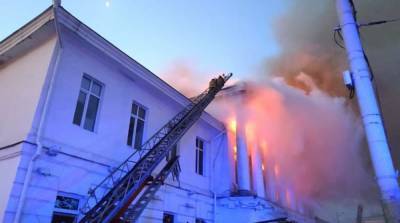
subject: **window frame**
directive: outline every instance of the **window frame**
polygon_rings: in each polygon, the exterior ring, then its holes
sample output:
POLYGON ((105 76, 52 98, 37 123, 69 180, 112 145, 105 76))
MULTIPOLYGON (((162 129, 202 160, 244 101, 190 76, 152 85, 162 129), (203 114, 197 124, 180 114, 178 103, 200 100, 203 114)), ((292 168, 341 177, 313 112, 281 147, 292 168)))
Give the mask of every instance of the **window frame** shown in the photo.
POLYGON ((172 223, 176 222, 176 215, 173 213, 168 211, 164 211, 163 214, 162 222, 164 223, 164 217, 167 215, 172 216, 172 223))
POLYGON ((105 87, 104 83, 98 80, 92 76, 87 74, 88 73, 83 73, 83 74, 80 80, 81 80, 79 88, 78 95, 76 102, 75 110, 74 110, 72 122, 73 124, 90 132, 92 132, 96 133, 97 131, 98 121, 100 118, 99 116, 101 108, 103 95, 104 93, 105 87), (90 96, 95 96, 98 100, 98 104, 94 122, 93 130, 86 128, 85 127, 86 118, 87 112, 89 105, 90 96), (79 124, 75 123, 75 115, 77 111, 77 106, 81 92, 82 92, 86 95, 83 107, 82 115, 79 124), (91 91, 91 86, 92 88, 93 83, 95 83, 101 87, 99 96, 97 95, 91 91), (83 89, 82 82, 84 78, 89 79, 90 81, 89 90, 88 90, 84 88, 83 89))
POLYGON ((205 154, 206 140, 200 137, 196 137, 195 144, 195 173, 201 176, 205 176, 205 154), (202 154, 201 173, 199 171, 200 167, 199 156, 200 149, 198 146, 198 141, 201 141, 203 146, 201 149, 202 154))
POLYGON ((133 100, 130 107, 128 126, 128 132, 126 140, 126 145, 130 148, 137 149, 141 149, 135 147, 136 139, 137 128, 138 120, 139 119, 144 122, 143 127, 142 142, 140 146, 143 145, 144 142, 146 137, 147 127, 147 123, 149 115, 149 111, 148 107, 143 105, 143 104, 138 102, 135 100, 133 100), (129 144, 129 140, 130 134, 129 136, 130 130, 131 118, 134 118, 135 122, 133 128, 132 136, 132 140, 131 144, 129 144), (132 112, 132 108, 135 103, 138 107, 137 114, 133 114, 132 112), (139 111, 141 107, 145 112, 144 118, 141 118, 139 115, 139 111))
POLYGON ((80 219, 80 210, 83 204, 82 199, 83 201, 83 196, 77 194, 64 192, 58 191, 55 197, 53 209, 51 217, 52 222, 53 220, 54 214, 62 215, 67 216, 75 216, 75 221, 73 222, 78 222, 80 219), (56 207, 57 197, 59 196, 66 197, 78 200, 78 208, 75 210, 71 210, 67 209, 59 208, 56 207))

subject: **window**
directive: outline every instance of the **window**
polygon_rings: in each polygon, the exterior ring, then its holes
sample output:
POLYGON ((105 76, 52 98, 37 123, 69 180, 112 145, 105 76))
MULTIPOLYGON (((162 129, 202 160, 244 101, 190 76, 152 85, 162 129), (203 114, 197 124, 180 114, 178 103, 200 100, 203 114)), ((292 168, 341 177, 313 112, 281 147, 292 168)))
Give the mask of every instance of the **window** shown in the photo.
POLYGON ((196 164, 195 169, 196 173, 200 175, 204 175, 204 167, 203 169, 204 163, 204 142, 202 139, 196 138, 196 164))
POLYGON ((79 209, 79 199, 78 197, 73 195, 59 194, 56 198, 53 215, 52 218, 52 223, 76 223, 78 219, 79 209))
POLYGON ((137 103, 134 102, 132 105, 131 112, 130 121, 129 125, 127 141, 127 145, 132 146, 136 149, 140 149, 141 146, 143 142, 144 129, 146 114, 146 109, 142 106, 137 103))
POLYGON ((163 223, 173 223, 174 221, 174 215, 169 213, 164 213, 163 216, 163 223))
POLYGON ((95 124, 99 106, 102 89, 102 84, 96 81, 90 77, 85 74, 82 79, 81 84, 79 95, 77 101, 76 107, 73 120, 73 123, 86 129, 90 131, 94 131, 95 124))
POLYGON ((195 223, 206 223, 206 221, 205 220, 200 218, 196 218, 195 223))

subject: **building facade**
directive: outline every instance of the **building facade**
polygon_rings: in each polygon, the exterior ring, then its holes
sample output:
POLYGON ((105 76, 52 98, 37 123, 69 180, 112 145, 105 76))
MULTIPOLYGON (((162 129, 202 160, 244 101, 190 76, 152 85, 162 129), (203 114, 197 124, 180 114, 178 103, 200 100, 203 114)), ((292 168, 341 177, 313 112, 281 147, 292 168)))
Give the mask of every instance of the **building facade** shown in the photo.
MULTIPOLYGON (((0 113, 2 117, 0 128, 0 164, 2 168, 0 196, 0 218, 4 222, 77 222, 82 216, 80 209, 85 201, 89 189, 95 186, 139 146, 188 104, 190 100, 85 25, 60 6, 56 11, 51 7, 0 43, 0 113)), ((168 178, 141 216, 140 222, 251 222, 289 216, 288 211, 266 200, 263 185, 259 180, 255 190, 249 187, 250 179, 243 175, 238 184, 246 193, 234 193, 237 189, 234 177, 236 171, 229 161, 232 155, 223 123, 204 111, 200 119, 179 142, 174 153, 180 156, 181 173, 179 182, 168 178)), ((249 163, 243 162, 241 168, 252 168, 249 163)))

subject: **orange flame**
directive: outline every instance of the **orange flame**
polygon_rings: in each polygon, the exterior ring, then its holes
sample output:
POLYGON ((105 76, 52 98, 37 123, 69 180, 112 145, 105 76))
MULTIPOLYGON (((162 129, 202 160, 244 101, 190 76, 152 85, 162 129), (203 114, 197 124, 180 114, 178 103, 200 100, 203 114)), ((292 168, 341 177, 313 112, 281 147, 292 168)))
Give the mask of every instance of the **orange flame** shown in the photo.
POLYGON ((236 144, 233 148, 234 152, 234 159, 236 162, 237 158, 237 147, 236 144))
POLYGON ((237 124, 236 120, 233 118, 232 117, 228 123, 229 123, 228 127, 229 125, 229 130, 234 133, 236 132, 237 124))
POLYGON ((255 126, 251 123, 246 123, 245 128, 245 129, 247 140, 252 141, 255 139, 255 126))

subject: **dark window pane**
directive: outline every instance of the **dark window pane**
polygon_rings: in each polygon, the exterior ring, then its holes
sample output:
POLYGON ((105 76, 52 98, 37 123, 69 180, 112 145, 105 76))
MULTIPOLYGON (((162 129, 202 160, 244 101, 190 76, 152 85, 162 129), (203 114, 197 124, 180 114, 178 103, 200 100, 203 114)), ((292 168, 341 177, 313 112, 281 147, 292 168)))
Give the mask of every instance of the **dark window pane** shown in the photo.
POLYGON ((100 85, 95 82, 94 81, 91 88, 91 92, 96 95, 99 96, 100 96, 101 92, 101 87, 102 89, 101 85, 100 85))
POLYGON ((134 103, 133 102, 132 107, 131 113, 136 115, 138 110, 138 105, 134 103))
POLYGON ((201 149, 205 148, 203 147, 204 143, 202 140, 199 140, 199 148, 201 149))
POLYGON ((139 107, 139 111, 138 116, 143 119, 145 119, 145 113, 146 113, 145 109, 144 109, 141 107, 139 107))
POLYGON ((198 154, 199 158, 199 166, 198 173, 201 175, 203 175, 203 151, 199 150, 199 156, 198 154))
POLYGON ((86 94, 81 91, 79 94, 77 103, 75 112, 74 114, 73 123, 80 126, 82 118, 84 109, 85 102, 86 98, 86 94))
POLYGON ((173 223, 174 221, 174 216, 172 214, 164 213, 163 218, 163 223, 173 223))
POLYGON ((198 169, 199 161, 198 152, 199 152, 196 148, 196 151, 195 156, 196 154, 195 161, 195 172, 198 173, 198 169))
POLYGON ((195 223, 205 223, 205 220, 197 218, 196 219, 195 223))
POLYGON ((87 90, 91 89, 90 88, 90 84, 91 80, 89 78, 85 77, 83 77, 81 83, 81 88, 83 88, 87 90))
POLYGON ((94 94, 98 96, 100 96, 101 92, 101 85, 98 84, 94 82, 92 85, 91 93, 92 92, 94 94))
POLYGON ((140 148, 142 144, 144 128, 144 121, 139 119, 137 121, 136 132, 135 139, 135 143, 134 147, 137 149, 141 149, 140 148))
POLYGON ((79 200, 74 198, 62 196, 57 196, 55 204, 55 208, 67 209, 70 210, 78 210, 79 204, 79 200))
POLYGON ((52 219, 52 223, 75 223, 76 221, 76 216, 71 214, 57 213, 56 211, 53 215, 52 219))
POLYGON ((128 134, 127 145, 132 146, 133 136, 134 128, 135 124, 135 120, 132 116, 130 119, 128 134))
POLYGON ((86 113, 86 117, 84 125, 84 128, 88 130, 93 131, 94 129, 97 113, 99 103, 99 99, 96 97, 92 95, 91 95, 89 99, 88 107, 86 113))
POLYGON ((196 147, 198 147, 198 146, 199 142, 198 144, 199 139, 197 137, 196 139, 196 147))

